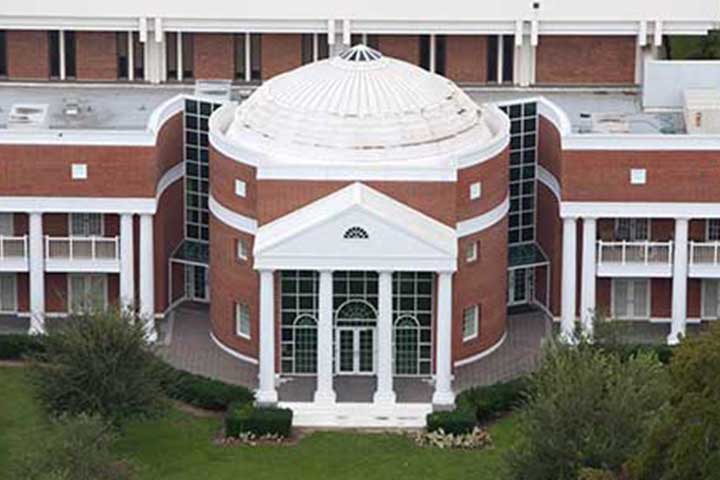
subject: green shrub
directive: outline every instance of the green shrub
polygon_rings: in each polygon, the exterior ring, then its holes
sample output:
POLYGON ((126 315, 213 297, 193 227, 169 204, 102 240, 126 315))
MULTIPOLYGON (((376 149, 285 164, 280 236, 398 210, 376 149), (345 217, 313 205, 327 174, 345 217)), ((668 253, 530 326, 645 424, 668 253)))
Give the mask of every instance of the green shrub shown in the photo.
POLYGON ((578 480, 615 480, 616 476, 613 472, 601 469, 589 468, 585 468, 579 471, 578 480))
POLYGON ((224 411, 231 403, 236 402, 241 404, 252 402, 254 398, 253 392, 242 386, 227 384, 221 381, 179 370, 167 366, 164 382, 164 389, 168 397, 187 403, 196 407, 211 410, 224 411))
POLYGON ((427 424, 427 431, 432 432, 442 429, 447 434, 465 434, 473 431, 477 423, 474 413, 470 410, 457 408, 451 411, 439 411, 428 414, 426 418, 427 424))
POLYGON ((231 437, 236 437, 243 433, 252 433, 258 436, 269 435, 278 435, 284 437, 289 437, 291 432, 292 419, 293 415, 291 409, 286 409, 271 407, 257 407, 250 403, 236 402, 230 405, 226 414, 225 422, 226 436, 231 437))
POLYGON ((0 359, 5 360, 20 360, 27 356, 35 354, 43 351, 42 337, 38 336, 33 336, 25 334, 2 334, 0 337, 0 359))
POLYGON ((495 384, 490 386, 477 387, 461 392, 458 396, 456 402, 458 409, 463 409, 473 412, 478 423, 485 422, 506 412, 521 405, 528 386, 528 381, 525 377, 507 382, 495 384))

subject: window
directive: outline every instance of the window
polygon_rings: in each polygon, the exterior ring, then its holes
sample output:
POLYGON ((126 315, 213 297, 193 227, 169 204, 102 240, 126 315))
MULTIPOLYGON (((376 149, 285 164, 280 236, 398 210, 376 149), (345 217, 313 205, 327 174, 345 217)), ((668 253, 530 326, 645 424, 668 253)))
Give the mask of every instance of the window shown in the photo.
POLYGON ((647 241, 650 237, 650 223, 649 219, 641 218, 618 218, 615 222, 615 239, 619 241, 647 241))
POLYGON ((132 59, 132 66, 133 78, 136 80, 144 80, 144 44, 140 41, 139 34, 132 33, 132 51, 130 55, 132 59))
POLYGON ((95 309, 104 310, 107 306, 107 276, 104 274, 68 274, 69 311, 76 313, 84 312, 95 309))
MULTIPOLYGON (((329 54, 329 47, 327 41, 327 35, 314 33, 316 34, 302 34, 302 64, 306 64, 323 59, 328 58, 329 54)), ((360 36, 356 35, 353 35, 353 39, 360 36)), ((352 43, 361 43, 352 41, 352 43)))
POLYGON ((48 34, 48 47, 50 74, 50 78, 63 80, 76 77, 76 49, 74 32, 70 31, 50 31, 48 34))
POLYGON ((103 224, 103 215, 98 213, 71 213, 69 216, 69 228, 70 236, 88 237, 91 236, 102 236, 104 231, 103 224))
POLYGON ((613 279, 612 284, 612 316, 616 319, 648 319, 650 316, 650 284, 648 279, 613 279))
POLYGON ((236 251, 237 259, 242 260, 247 260, 248 258, 248 252, 247 245, 245 241, 239 238, 236 242, 236 251))
POLYGON ((343 236, 344 239, 369 239, 369 235, 367 231, 361 227, 355 226, 346 230, 343 236))
POLYGON ((477 337, 479 328, 479 306, 476 305, 465 309, 463 313, 463 340, 467 341, 477 337))
POLYGON ((174 32, 167 32, 165 36, 166 50, 166 81, 181 80, 178 70, 178 34, 174 32))
POLYGON ((288 374, 311 374, 316 372, 317 346, 317 326, 319 275, 312 271, 282 271, 280 276, 281 290, 280 310, 281 322, 281 372, 288 374))
POLYGON ((707 219, 706 236, 706 241, 720 241, 720 219, 707 219))
POLYGON ((0 274, 0 312, 5 313, 13 313, 17 311, 17 299, 16 274, 4 274, 0 274))
POLYGON ((83 180, 87 179, 87 164, 71 164, 71 176, 73 180, 83 180))
POLYGON ((0 236, 14 236, 14 219, 12 213, 0 213, 0 236))
POLYGON ((421 35, 419 38, 420 66, 425 69, 445 76, 446 64, 446 37, 443 35, 421 35))
POLYGON ((432 368, 432 331, 434 274, 427 272, 394 272, 393 281, 394 369, 396 375, 430 375, 432 368))
POLYGON ((7 49, 6 36, 6 32, 0 29, 0 77, 6 77, 8 73, 7 70, 7 49))
POLYGON ((240 197, 245 197, 246 195, 246 183, 242 180, 236 179, 235 182, 235 194, 240 197))
POLYGON ((118 32, 116 35, 117 63, 117 69, 118 79, 129 79, 130 67, 129 51, 130 47, 129 42, 129 36, 127 32, 118 32))
POLYGON ((446 35, 435 35, 435 73, 445 76, 446 72, 446 35))
POLYGON ((182 53, 181 51, 182 63, 182 80, 194 79, 194 41, 192 33, 181 33, 181 45, 182 53))
POLYGON ((713 279, 702 279, 702 319, 716 319, 720 318, 720 281, 713 279))
POLYGON ((630 183, 633 185, 642 185, 646 183, 646 169, 630 169, 630 183))
POLYGON ((513 81, 514 61, 514 52, 515 48, 513 35, 493 35, 488 36, 487 47, 487 79, 488 83, 504 83, 513 81))
POLYGON ((234 76, 236 81, 247 81, 260 80, 260 34, 239 33, 234 35, 234 76))
POLYGON ((259 81, 261 78, 261 34, 250 34, 250 76, 249 80, 254 81, 259 81))
POLYGON ((235 303, 235 311, 236 333, 239 336, 250 339, 250 318, 249 307, 245 304, 241 304, 235 303))
POLYGON ((478 242, 471 242, 466 248, 466 261, 467 263, 471 263, 476 261, 478 257, 478 242))
POLYGON ((473 200, 480 198, 482 192, 481 183, 479 182, 475 182, 470 185, 470 199, 473 200))
POLYGON ((48 34, 48 47, 49 63, 50 79, 58 79, 61 77, 60 68, 60 31, 50 31, 48 34))
POLYGON ((70 31, 63 32, 64 36, 65 69, 65 78, 76 78, 76 48, 74 32, 70 31))

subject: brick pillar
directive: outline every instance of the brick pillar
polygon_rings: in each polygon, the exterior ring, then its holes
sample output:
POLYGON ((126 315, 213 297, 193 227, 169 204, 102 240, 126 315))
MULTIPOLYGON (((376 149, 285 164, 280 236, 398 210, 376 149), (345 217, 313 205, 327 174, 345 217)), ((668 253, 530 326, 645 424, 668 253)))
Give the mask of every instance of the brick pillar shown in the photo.
POLYGON ((406 61, 413 64, 418 65, 420 61, 419 36, 415 35, 378 35, 378 45, 380 52, 384 55, 406 61))
POLYGON ((302 43, 300 34, 263 34, 261 38, 261 71, 263 81, 276 75, 301 66, 302 62, 302 43))
POLYGON ((77 79, 82 80, 116 80, 118 75, 117 68, 117 36, 115 32, 83 32, 79 31, 75 33, 76 45, 76 69, 77 79))
POLYGON ((193 33, 193 55, 194 65, 194 76, 198 79, 234 79, 234 43, 233 34, 207 33, 193 33))
POLYGON ((457 82, 485 83, 487 79, 487 37, 479 35, 448 35, 446 38, 446 73, 447 77, 457 82))
POLYGON ((48 35, 47 31, 35 31, 9 30, 6 32, 8 72, 8 78, 13 79, 20 79, 47 80, 49 76, 48 35))

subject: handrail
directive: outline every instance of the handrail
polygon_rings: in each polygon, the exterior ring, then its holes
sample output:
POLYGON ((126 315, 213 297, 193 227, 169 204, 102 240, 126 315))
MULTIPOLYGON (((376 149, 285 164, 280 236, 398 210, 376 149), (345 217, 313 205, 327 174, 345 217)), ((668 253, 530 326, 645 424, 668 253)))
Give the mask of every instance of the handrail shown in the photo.
POLYGON ((52 259, 83 260, 116 260, 120 258, 119 249, 119 236, 111 237, 94 236, 82 237, 78 236, 68 237, 45 236, 45 259, 52 259))
POLYGON ((716 266, 720 264, 720 241, 714 241, 698 242, 690 241, 690 264, 710 264, 716 266))
POLYGON ((28 248, 28 239, 27 235, 21 236, 10 236, 0 235, 0 259, 13 258, 11 259, 24 258, 27 256, 28 248))
POLYGON ((619 263, 622 265, 631 264, 635 265, 640 264, 648 265, 653 264, 672 264, 673 245, 672 241, 663 242, 651 241, 608 241, 598 240, 598 263, 619 263))

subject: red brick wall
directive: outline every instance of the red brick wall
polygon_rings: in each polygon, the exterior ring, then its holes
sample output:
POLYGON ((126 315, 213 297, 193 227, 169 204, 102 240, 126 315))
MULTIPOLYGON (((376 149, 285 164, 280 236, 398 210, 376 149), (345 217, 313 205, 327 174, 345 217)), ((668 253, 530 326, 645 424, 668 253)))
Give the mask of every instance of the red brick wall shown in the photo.
POLYGON ((298 67, 302 64, 302 46, 300 34, 262 34, 261 41, 261 76, 264 81, 274 76, 298 67))
POLYGON ((165 190, 159 201, 157 211, 154 217, 154 240, 155 250, 154 254, 155 288, 155 311, 160 314, 168 308, 168 277, 169 259, 174 251, 184 238, 184 215, 182 206, 184 195, 183 181, 178 180, 165 190))
POLYGON ((53 213, 43 214, 43 234, 53 236, 69 236, 69 222, 67 214, 53 213))
POLYGON ((48 80, 49 74, 48 35, 46 31, 7 30, 6 35, 7 47, 8 77, 11 79, 34 79, 48 80))
POLYGON ((716 202, 720 200, 720 191, 717 187, 720 153, 707 151, 591 151, 567 150, 563 152, 562 182, 563 188, 563 199, 570 201, 590 201, 683 202, 716 202), (643 185, 630 185, 630 172, 631 168, 647 168, 647 183, 643 185), (589 175, 588 172, 602 172, 602 175, 589 175))
POLYGON ((257 216, 257 204, 258 190, 256 180, 256 168, 238 162, 226 157, 217 151, 211 145, 210 152, 210 182, 212 195, 219 203, 235 212, 254 218, 257 216), (235 179, 243 180, 246 184, 246 197, 240 197, 235 194, 235 179))
POLYGON ((536 56, 536 83, 541 84, 635 84, 636 36, 566 36, 540 35, 536 56))
POLYGON ((85 32, 79 31, 75 33, 76 49, 76 69, 77 79, 82 80, 117 80, 118 73, 117 68, 117 36, 115 32, 85 32))
POLYGON ((238 239, 243 239, 252 253, 254 237, 232 229, 211 215, 210 222, 210 235, 212 239, 210 276, 211 292, 210 315, 213 333, 222 343, 243 354, 254 358, 258 357, 259 323, 259 277, 252 267, 253 257, 241 262, 235 257, 235 244, 238 239), (247 304, 250 310, 251 326, 251 340, 236 335, 234 307, 235 302, 247 304))
POLYGON ((193 37, 194 46, 193 44, 194 77, 200 79, 234 79, 234 45, 233 34, 209 33, 195 33, 193 37))
MULTIPOLYGON (((536 235, 538 243, 548 257, 550 264, 550 305, 547 306, 554 315, 560 315, 561 272, 562 266, 562 221, 559 216, 559 206, 556 198, 544 184, 538 182, 537 191, 537 227, 536 235)), ((540 281, 545 282, 544 276, 540 281)), ((539 298, 544 300, 544 296, 539 298)))
POLYGON ((687 284, 688 288, 687 297, 687 314, 688 318, 697 318, 701 317, 701 291, 702 283, 700 279, 689 278, 687 284))
POLYGON ((45 302, 46 312, 59 313, 67 313, 68 309, 67 302, 68 298, 67 279, 67 275, 64 273, 45 273, 45 302))
POLYGON ((476 217, 492 210, 502 203, 508 197, 509 173, 509 151, 506 147, 500 154, 493 158, 476 165, 458 171, 457 190, 457 220, 460 221, 476 217), (481 198, 470 200, 470 185, 476 182, 481 182, 481 198))
POLYGON ((459 252, 458 269, 453 278, 453 361, 457 361, 481 352, 495 344, 504 333, 506 326, 507 255, 507 216, 501 221, 484 231, 459 239, 459 252), (474 305, 481 305, 480 329, 478 337, 467 342, 463 342, 463 309, 474 305), (478 261, 469 264, 464 261, 465 247, 473 241, 479 241, 478 261))
POLYGON ((17 273, 16 276, 17 300, 17 306, 18 312, 28 312, 30 308, 29 305, 29 273, 17 273))
POLYGON ((668 278, 653 278, 651 281, 651 317, 667 318, 671 317, 672 303, 672 279, 668 278))
POLYGON ((378 48, 381 53, 386 56, 395 58, 406 61, 413 64, 418 65, 420 61, 419 36, 415 35, 378 35, 378 48))
POLYGON ((543 116, 539 116, 538 147, 538 163, 555 176, 559 183, 562 179, 561 172, 563 154, 560 134, 553 124, 543 116))
POLYGON ((446 38, 446 76, 456 82, 483 83, 487 82, 487 37, 480 35, 448 35, 446 38))

